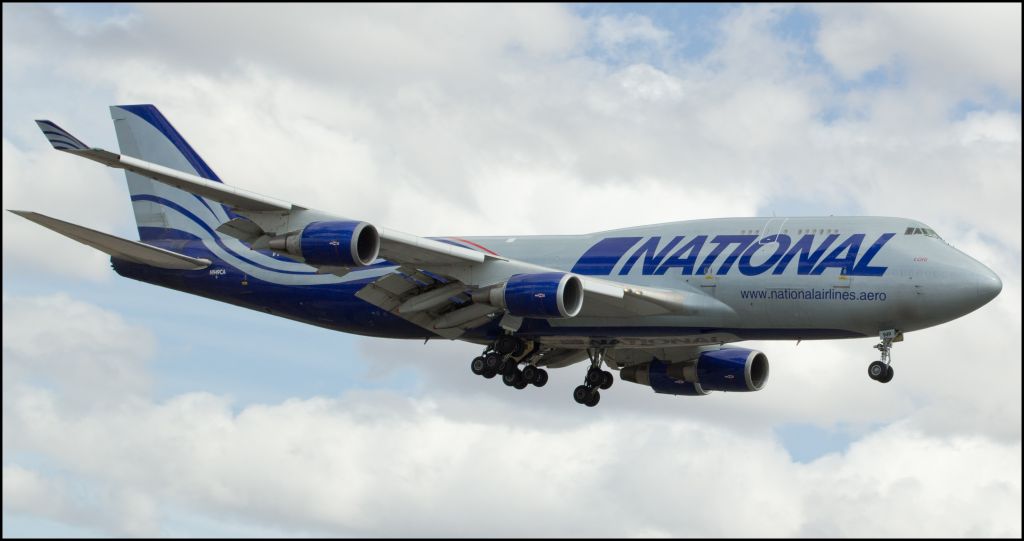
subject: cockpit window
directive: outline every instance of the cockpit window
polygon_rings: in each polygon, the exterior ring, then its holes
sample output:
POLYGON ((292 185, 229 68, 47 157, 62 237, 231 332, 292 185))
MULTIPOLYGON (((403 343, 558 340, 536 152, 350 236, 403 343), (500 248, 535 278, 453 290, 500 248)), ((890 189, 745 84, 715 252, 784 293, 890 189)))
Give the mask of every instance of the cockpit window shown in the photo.
POLYGON ((905 232, 905 235, 923 235, 941 240, 941 237, 931 229, 926 228, 908 227, 905 232))

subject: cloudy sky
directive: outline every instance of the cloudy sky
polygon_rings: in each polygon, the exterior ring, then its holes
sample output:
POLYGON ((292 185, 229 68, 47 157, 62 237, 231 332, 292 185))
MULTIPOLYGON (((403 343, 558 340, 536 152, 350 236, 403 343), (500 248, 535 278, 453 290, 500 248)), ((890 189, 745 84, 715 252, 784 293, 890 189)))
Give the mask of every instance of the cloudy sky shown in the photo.
POLYGON ((884 387, 866 378, 874 341, 749 342, 772 360, 772 379, 761 393, 672 398, 620 380, 593 410, 576 405, 569 396, 584 374, 580 366, 552 372, 548 386, 518 391, 468 373, 475 346, 450 342, 400 342, 343 335, 118 278, 106 257, 9 214, 3 216, 3 535, 726 536, 1021 536, 1021 5, 663 6, 419 6, 3 5, 3 208, 30 209, 133 239, 136 233, 123 175, 52 151, 31 120, 51 118, 94 146, 116 148, 108 104, 155 103, 227 183, 422 235, 573 233, 684 219, 736 216, 859 214, 902 216, 921 220, 1001 275, 1005 289, 991 304, 954 322, 911 334, 893 350, 896 378, 884 387))

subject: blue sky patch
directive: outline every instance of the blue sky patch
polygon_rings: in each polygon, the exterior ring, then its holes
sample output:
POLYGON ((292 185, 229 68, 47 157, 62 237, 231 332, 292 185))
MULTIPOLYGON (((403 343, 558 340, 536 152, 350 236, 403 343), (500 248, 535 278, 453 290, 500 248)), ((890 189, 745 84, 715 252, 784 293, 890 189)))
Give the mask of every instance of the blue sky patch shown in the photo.
POLYGON ((781 425, 773 429, 784 447, 795 462, 805 464, 832 453, 843 453, 847 451, 852 443, 858 439, 860 432, 854 432, 851 428, 842 426, 825 428, 809 424, 794 423, 781 425))

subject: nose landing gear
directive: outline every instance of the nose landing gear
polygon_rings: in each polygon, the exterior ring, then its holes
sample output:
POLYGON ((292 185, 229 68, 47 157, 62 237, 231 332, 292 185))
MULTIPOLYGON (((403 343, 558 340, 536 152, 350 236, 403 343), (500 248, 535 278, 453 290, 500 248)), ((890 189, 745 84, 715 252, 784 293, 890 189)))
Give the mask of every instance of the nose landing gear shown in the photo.
POLYGON ((881 341, 873 347, 880 351, 881 359, 870 364, 868 368, 868 374, 871 379, 883 383, 887 383, 893 379, 894 375, 894 371, 891 365, 891 354, 892 344, 903 340, 903 336, 901 332, 894 329, 881 331, 879 335, 881 341))

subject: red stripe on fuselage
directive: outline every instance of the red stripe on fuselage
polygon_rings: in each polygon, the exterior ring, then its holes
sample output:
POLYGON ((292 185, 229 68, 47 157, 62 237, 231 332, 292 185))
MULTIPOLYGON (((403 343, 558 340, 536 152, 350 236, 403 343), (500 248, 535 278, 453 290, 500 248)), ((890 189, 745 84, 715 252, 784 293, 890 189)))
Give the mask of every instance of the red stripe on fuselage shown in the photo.
POLYGON ((450 237, 451 239, 465 243, 471 245, 484 251, 492 255, 500 257, 499 254, 496 253, 476 243, 467 240, 462 238, 450 237))

